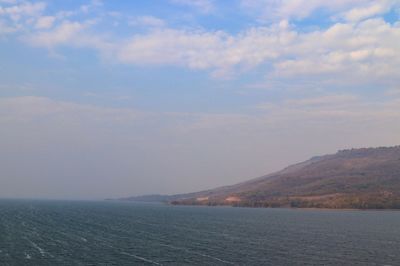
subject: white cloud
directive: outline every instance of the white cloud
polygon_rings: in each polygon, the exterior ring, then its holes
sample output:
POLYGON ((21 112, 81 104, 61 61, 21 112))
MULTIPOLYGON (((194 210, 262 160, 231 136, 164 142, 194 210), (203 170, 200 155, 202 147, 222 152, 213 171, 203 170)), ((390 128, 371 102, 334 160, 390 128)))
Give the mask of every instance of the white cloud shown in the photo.
POLYGON ((331 74, 340 74, 344 79, 348 78, 361 81, 364 79, 368 80, 375 79, 396 78, 395 72, 399 71, 400 67, 400 47, 395 44, 400 42, 400 28, 398 24, 392 25, 380 19, 370 19, 357 24, 336 24, 324 31, 313 32, 308 34, 299 35, 298 43, 290 48, 290 54, 295 58, 288 60, 283 59, 275 63, 275 70, 278 75, 331 74))
MULTIPOLYGON (((54 16, 42 16, 37 18, 36 29, 27 30, 23 39, 34 46, 47 48, 54 54, 58 46, 82 47, 95 49, 103 56, 121 63, 139 65, 176 65, 193 69, 210 71, 213 77, 231 77, 238 73, 262 66, 269 65, 266 75, 271 79, 293 78, 300 76, 313 76, 318 79, 335 80, 339 77, 347 82, 396 82, 400 66, 400 48, 397 44, 400 40, 400 23, 389 24, 380 18, 368 18, 387 12, 396 5, 395 1, 385 0, 374 2, 364 0, 350 1, 344 0, 331 2, 321 1, 266 1, 243 1, 242 4, 248 6, 271 5, 279 10, 279 18, 287 17, 306 16, 319 8, 325 8, 336 10, 351 21, 338 22, 326 28, 303 33, 288 21, 284 19, 266 26, 251 27, 233 35, 223 31, 209 31, 202 29, 181 29, 167 28, 163 20, 150 16, 140 16, 132 19, 130 24, 148 27, 147 31, 129 36, 115 38, 110 34, 106 35, 96 29, 96 21, 91 20, 81 21, 69 21, 59 17, 60 24, 52 27, 54 16), (348 6, 352 8, 347 13, 341 11, 348 6), (300 6, 303 13, 295 11, 300 6)), ((14 13, 36 13, 44 8, 43 4, 35 8, 18 8, 1 12, 14 13)), ((3 34, 19 29, 3 22, 3 34)), ((99 6, 95 2, 92 6, 99 6)), ((30 6, 34 4, 24 3, 30 6)))
POLYGON ((35 26, 36 29, 47 29, 52 27, 55 20, 55 17, 51 16, 42 16, 37 19, 35 26))
POLYGON ((389 11, 392 7, 396 5, 396 1, 398 5, 398 1, 394 0, 381 0, 379 1, 375 1, 370 3, 366 6, 357 7, 352 9, 351 10, 344 13, 344 17, 346 20, 353 21, 357 21, 374 16, 383 14, 389 11))
POLYGON ((285 22, 278 25, 273 25, 272 27, 256 28, 250 29, 236 36, 219 31, 212 32, 168 29, 158 30, 142 35, 137 35, 118 48, 117 58, 123 63, 140 64, 156 64, 179 65, 195 69, 211 69, 215 75, 223 75, 228 74, 237 67, 242 68, 254 67, 265 62, 276 58, 282 53, 281 48, 294 40, 296 33, 287 31, 285 22))
POLYGON ((85 28, 84 24, 77 22, 72 22, 66 21, 52 31, 47 31, 43 32, 35 33, 31 35, 27 38, 30 44, 37 46, 41 46, 49 48, 53 48, 54 46, 67 44, 68 46, 74 42, 74 37, 85 28))
POLYGON ((118 53, 118 59, 123 63, 146 64, 176 64, 186 66, 197 69, 205 69, 211 67, 219 62, 209 60, 214 60, 218 52, 224 49, 224 40, 227 36, 221 32, 212 32, 212 33, 197 31, 190 32, 181 30, 166 29, 164 30, 157 30, 145 35, 137 35, 121 47, 118 53))
POLYGON ((356 6, 361 6, 375 1, 369 0, 338 0, 334 1, 316 0, 294 0, 290 1, 280 0, 241 0, 242 7, 258 16, 261 20, 268 21, 273 21, 277 19, 302 19, 307 17, 321 8, 330 12, 337 12, 344 11, 356 6))
POLYGON ((11 18, 12 20, 17 21, 24 17, 34 17, 38 16, 43 12, 46 7, 46 3, 42 2, 31 3, 29 2, 24 2, 24 3, 3 7, 0 6, 0 16, 6 16, 11 18))
POLYGON ((165 21, 156 17, 152 16, 140 16, 134 18, 129 21, 129 25, 133 26, 137 26, 156 27, 162 27, 166 25, 165 21))
POLYGON ((78 12, 87 13, 88 13, 93 10, 99 7, 103 6, 103 2, 99 0, 93 0, 88 4, 80 6, 80 7, 78 12))
POLYGON ((22 1, 24 2, 16 1, 10 1, 0 1, 0 3, 6 4, 3 6, 0 5, 0 35, 4 35, 12 33, 22 32, 24 31, 26 32, 30 30, 32 25, 36 21, 36 26, 41 27, 49 24, 50 22, 49 18, 42 15, 46 7, 46 2, 34 2, 22 1))
MULTIPOLYGON (((358 23, 337 23, 324 30, 319 30, 306 33, 299 32, 285 20, 267 27, 254 27, 234 35, 222 31, 184 30, 154 27, 146 33, 136 34, 131 39, 114 39, 88 32, 96 23, 92 21, 79 22, 65 21, 50 31, 44 31, 34 32, 24 39, 33 45, 45 47, 53 51, 59 46, 88 47, 97 50, 100 54, 124 64, 147 65, 176 65, 193 69, 211 71, 213 76, 222 77, 228 77, 237 72, 244 71, 266 64, 272 66, 272 70, 266 72, 269 77, 275 79, 300 76, 312 76, 324 78, 329 77, 338 80, 339 75, 345 82, 366 83, 373 81, 394 82, 399 79, 397 74, 400 70, 400 47, 396 44, 400 42, 400 24, 390 24, 379 18, 364 20, 358 23)), ((136 21, 156 25, 163 25, 160 21, 148 17, 142 18, 136 21)))
POLYGON ((48 49, 53 54, 58 46, 70 46, 79 48, 86 47, 92 48, 100 51, 108 49, 108 43, 103 39, 97 36, 92 34, 88 34, 86 31, 98 22, 95 20, 88 20, 83 22, 69 21, 64 21, 59 25, 49 30, 35 32, 24 36, 23 40, 33 46, 40 47, 44 47, 48 49))
POLYGON ((18 31, 20 27, 17 25, 11 26, 7 23, 1 20, 0 21, 0 36, 3 35, 5 35, 16 32, 18 31))
POLYGON ((357 81, 395 77, 400 69, 400 48, 397 44, 400 40, 400 28, 398 24, 391 25, 380 19, 369 19, 357 24, 349 23, 338 23, 333 25, 325 30, 306 33, 297 32, 285 22, 267 27, 258 27, 247 30, 235 36, 219 31, 212 32, 166 29, 153 31, 147 34, 137 35, 121 45, 117 45, 117 57, 122 63, 140 64, 179 65, 195 69, 211 69, 214 74, 228 74, 237 69, 246 69, 256 67, 262 64, 268 63, 274 66, 273 76, 320 75, 342 75, 357 81))
POLYGON ((201 12, 204 13, 209 13, 213 11, 214 11, 215 7, 213 1, 214 0, 169 0, 173 3, 181 5, 189 6, 195 8, 201 12))
POLYGON ((17 0, 0 0, 0 3, 10 4, 14 4, 17 3, 17 0))

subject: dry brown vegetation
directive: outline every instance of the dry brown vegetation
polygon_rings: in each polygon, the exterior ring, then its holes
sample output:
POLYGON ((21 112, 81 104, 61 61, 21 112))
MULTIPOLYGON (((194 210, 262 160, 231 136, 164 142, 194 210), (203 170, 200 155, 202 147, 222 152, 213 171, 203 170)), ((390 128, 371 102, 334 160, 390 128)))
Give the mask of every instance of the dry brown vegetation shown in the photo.
POLYGON ((390 147, 343 150, 335 154, 312 158, 307 161, 287 168, 279 172, 235 185, 191 194, 173 196, 171 203, 176 204, 227 205, 253 207, 285 207, 308 208, 346 208, 369 209, 400 209, 400 146, 390 147), (196 201, 196 197, 208 197, 203 201, 196 201))

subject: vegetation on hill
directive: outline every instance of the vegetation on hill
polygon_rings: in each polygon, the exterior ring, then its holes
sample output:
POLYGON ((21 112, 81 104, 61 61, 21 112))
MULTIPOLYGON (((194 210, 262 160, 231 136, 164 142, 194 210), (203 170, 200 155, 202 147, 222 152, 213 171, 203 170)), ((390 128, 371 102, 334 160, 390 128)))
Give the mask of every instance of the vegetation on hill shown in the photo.
POLYGON ((344 150, 340 151, 335 154, 316 157, 304 162, 286 168, 279 172, 254 179, 238 184, 195 193, 169 196, 163 199, 173 204, 202 205, 225 205, 251 207, 284 207, 307 208, 333 208, 380 209, 400 209, 400 146, 392 147, 368 148, 344 150))

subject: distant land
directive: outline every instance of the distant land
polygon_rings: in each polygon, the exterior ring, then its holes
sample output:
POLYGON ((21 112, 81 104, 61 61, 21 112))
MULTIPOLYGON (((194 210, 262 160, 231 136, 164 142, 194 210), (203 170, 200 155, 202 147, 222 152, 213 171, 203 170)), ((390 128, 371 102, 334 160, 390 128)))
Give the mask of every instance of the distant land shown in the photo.
POLYGON ((179 205, 225 205, 247 207, 277 207, 310 208, 355 209, 400 209, 400 146, 390 147, 368 148, 341 150, 334 154, 314 157, 304 162, 290 166, 280 171, 237 184, 193 193, 174 195, 152 195, 124 198, 119 200, 164 202, 179 205))

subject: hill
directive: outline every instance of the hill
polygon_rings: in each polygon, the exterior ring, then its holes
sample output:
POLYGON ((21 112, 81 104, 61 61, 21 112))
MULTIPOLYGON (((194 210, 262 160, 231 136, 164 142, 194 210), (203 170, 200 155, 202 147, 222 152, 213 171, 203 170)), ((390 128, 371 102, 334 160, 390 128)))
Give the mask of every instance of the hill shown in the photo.
POLYGON ((335 154, 314 157, 307 161, 287 167, 281 171, 234 185, 193 193, 168 196, 163 196, 163 200, 174 204, 197 205, 225 205, 255 207, 288 207, 311 208, 346 208, 369 209, 400 209, 400 146, 390 147, 353 149, 339 151, 335 154))

